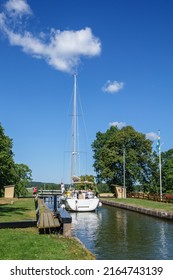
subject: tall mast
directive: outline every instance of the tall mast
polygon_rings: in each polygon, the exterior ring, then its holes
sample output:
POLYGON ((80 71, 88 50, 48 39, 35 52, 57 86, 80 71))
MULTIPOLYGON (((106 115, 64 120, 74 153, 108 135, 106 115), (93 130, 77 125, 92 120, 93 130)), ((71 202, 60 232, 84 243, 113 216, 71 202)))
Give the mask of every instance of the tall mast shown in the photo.
POLYGON ((74 75, 74 88, 73 105, 72 122, 72 146, 71 163, 71 182, 72 184, 72 179, 76 174, 76 158, 77 154, 76 149, 77 130, 77 100, 76 83, 76 78, 77 74, 75 72, 74 75))

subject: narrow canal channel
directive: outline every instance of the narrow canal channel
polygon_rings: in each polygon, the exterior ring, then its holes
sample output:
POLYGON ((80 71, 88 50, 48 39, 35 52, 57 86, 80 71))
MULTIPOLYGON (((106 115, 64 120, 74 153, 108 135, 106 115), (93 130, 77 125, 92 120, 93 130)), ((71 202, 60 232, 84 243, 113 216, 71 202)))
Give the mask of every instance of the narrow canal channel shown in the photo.
POLYGON ((72 219, 72 235, 80 239, 87 249, 88 249, 95 255, 97 260, 157 260, 173 260, 173 222, 149 216, 131 211, 110 206, 102 206, 97 212, 77 213, 71 213, 72 219))

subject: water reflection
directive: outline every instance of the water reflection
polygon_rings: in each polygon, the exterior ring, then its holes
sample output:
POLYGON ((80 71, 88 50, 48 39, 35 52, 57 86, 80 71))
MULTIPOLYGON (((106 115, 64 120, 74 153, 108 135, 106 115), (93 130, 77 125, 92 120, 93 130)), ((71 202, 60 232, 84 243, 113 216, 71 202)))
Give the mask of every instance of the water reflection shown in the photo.
POLYGON ((173 239, 173 225, 171 222, 133 212, 117 208, 105 206, 96 213, 72 213, 72 235, 78 237, 85 245, 85 246, 95 254, 97 259, 110 259, 114 260, 119 259, 149 259, 173 259, 173 247, 172 243, 173 239))
MULTIPOLYGON (((119 208, 108 206, 104 206, 96 212, 80 213, 71 213, 72 219, 72 236, 78 237, 87 248, 95 255, 98 260, 127 260, 133 260, 137 259, 154 260, 158 259, 173 260, 173 222, 156 218, 119 208)), ((49 208, 54 207, 49 203, 49 208)))
POLYGON ((100 224, 102 224, 102 213, 100 212, 79 212, 77 213, 71 213, 72 219, 72 236, 74 236, 78 237, 89 250, 93 251, 94 246, 95 248, 96 237, 96 233, 98 229, 100 224))
POLYGON ((165 233, 166 227, 163 226, 163 223, 160 228, 160 240, 162 247, 161 245, 160 251, 162 255, 166 257, 168 254, 167 246, 165 245, 167 245, 166 240, 166 231, 165 233))

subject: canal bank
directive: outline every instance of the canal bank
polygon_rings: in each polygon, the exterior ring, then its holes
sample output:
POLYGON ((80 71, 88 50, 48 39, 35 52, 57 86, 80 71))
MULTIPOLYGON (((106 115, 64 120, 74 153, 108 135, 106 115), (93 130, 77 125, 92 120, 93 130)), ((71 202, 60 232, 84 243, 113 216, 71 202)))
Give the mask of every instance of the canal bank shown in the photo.
POLYGON ((148 215, 164 219, 171 220, 173 221, 173 212, 171 212, 161 209, 160 210, 156 209, 147 208, 142 206, 136 205, 128 204, 121 202, 113 200, 105 199, 102 198, 101 201, 104 205, 107 205, 124 209, 140 213, 147 215, 148 215))

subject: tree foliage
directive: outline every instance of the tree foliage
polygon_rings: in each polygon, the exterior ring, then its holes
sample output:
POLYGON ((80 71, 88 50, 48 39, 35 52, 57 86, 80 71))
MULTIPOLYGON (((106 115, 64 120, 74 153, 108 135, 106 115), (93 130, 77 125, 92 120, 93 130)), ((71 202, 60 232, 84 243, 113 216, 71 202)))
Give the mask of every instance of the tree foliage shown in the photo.
POLYGON ((4 134, 4 130, 0 123, 0 189, 2 194, 2 188, 6 185, 10 185, 14 183, 15 175, 15 163, 13 159, 13 155, 12 148, 13 144, 11 139, 7 136, 4 134))
POLYGON ((31 179, 32 177, 32 173, 28 166, 24 164, 15 164, 15 171, 16 176, 15 181, 15 195, 19 196, 22 195, 26 195, 28 191, 27 191, 26 187, 28 183, 31 179))
POLYGON ((13 142, 12 139, 5 135, 4 130, 4 129, 0 123, 0 196, 2 196, 4 191, 4 186, 9 185, 15 185, 15 193, 18 195, 27 193, 26 192, 25 186, 28 181, 31 180, 31 171, 27 165, 21 164, 16 164, 14 160, 14 155, 12 150, 13 146, 13 142))
POLYGON ((110 185, 112 184, 123 185, 123 150, 125 153, 126 186, 128 186, 129 190, 137 183, 143 184, 149 182, 150 171, 149 167, 150 157, 152 150, 152 141, 147 139, 146 139, 145 135, 134 130, 131 126, 127 126, 121 129, 112 126, 111 128, 104 133, 98 132, 96 135, 96 139, 92 145, 94 161, 94 166, 97 176, 97 182, 101 182, 103 181, 110 185))
MULTIPOLYGON (((160 194, 160 179, 159 156, 156 151, 152 151, 152 141, 145 138, 145 135, 134 130, 130 125, 121 129, 116 127, 112 127, 104 133, 99 132, 96 134, 96 138, 92 144, 94 163, 94 167, 97 175, 96 178, 98 183, 105 183, 110 187, 113 185, 123 185, 123 150, 125 153, 125 172, 126 186, 128 191, 133 189, 145 191, 160 194)), ((161 169, 162 189, 163 193, 169 192, 173 192, 173 149, 161 153, 161 169)))
POLYGON ((171 149, 167 151, 162 153, 161 157, 162 159, 162 175, 163 191, 166 191, 173 192, 173 149, 171 149))
MULTIPOLYGON (((165 193, 173 193, 173 148, 169 150, 161 153, 161 174, 162 188, 162 192, 165 193)), ((160 192, 160 169, 159 154, 157 154, 154 150, 151 156, 149 165, 150 171, 149 182, 143 186, 143 189, 148 191, 152 193, 156 193, 159 194, 160 192)))
POLYGON ((95 189, 94 185, 95 187, 94 176, 92 175, 81 175, 80 177, 80 181, 76 183, 74 183, 74 185, 76 190, 91 189, 95 189))

